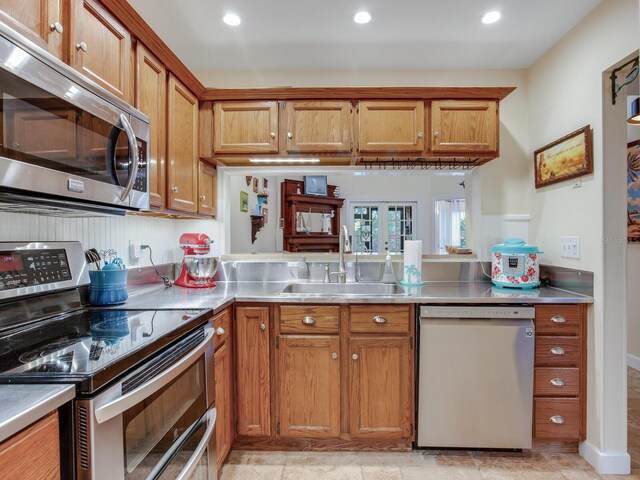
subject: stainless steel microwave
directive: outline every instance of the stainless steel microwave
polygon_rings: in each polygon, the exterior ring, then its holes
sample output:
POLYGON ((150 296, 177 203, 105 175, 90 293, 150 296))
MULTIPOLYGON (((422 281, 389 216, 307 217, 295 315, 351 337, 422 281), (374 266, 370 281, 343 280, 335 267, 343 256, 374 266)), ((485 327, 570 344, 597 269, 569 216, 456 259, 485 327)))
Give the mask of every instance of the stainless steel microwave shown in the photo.
POLYGON ((94 83, 5 25, 0 22, 0 202, 52 205, 113 213, 123 213, 129 210, 140 210, 149 208, 148 150, 149 119, 140 112, 94 83))

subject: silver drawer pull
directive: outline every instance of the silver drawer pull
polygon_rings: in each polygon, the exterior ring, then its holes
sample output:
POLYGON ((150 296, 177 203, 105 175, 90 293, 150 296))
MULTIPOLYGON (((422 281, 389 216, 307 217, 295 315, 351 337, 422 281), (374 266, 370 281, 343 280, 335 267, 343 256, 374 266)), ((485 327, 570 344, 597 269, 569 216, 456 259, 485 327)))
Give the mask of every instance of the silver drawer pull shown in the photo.
POLYGON ((225 334, 225 329, 222 327, 218 327, 216 330, 216 335, 221 336, 225 334))
POLYGON ((301 322, 305 325, 313 325, 316 323, 316 319, 314 317, 310 316, 306 316, 302 318, 301 322))
POLYGON ((261 331, 265 331, 266 329, 266 325, 264 323, 260 323, 259 327, 261 331))
POLYGON ((338 356, 337 352, 332 352, 331 357, 331 358, 335 360, 336 358, 337 360, 338 356))
POLYGON ((554 378, 550 380, 550 384, 557 387, 563 387, 565 386, 565 382, 562 379, 558 378, 554 378))
POLYGON ((550 318, 553 323, 564 323, 566 322, 566 318, 560 315, 556 315, 550 318))
POLYGON ((380 324, 384 324, 388 323, 388 320, 383 316, 374 316, 372 320, 374 322, 372 323, 380 324))
POLYGON ((358 358, 358 354, 354 353, 352 355, 352 359, 354 360, 358 360, 359 356, 358 358))
POLYGON ((550 417, 550 422, 556 424, 560 425, 565 423, 565 419, 561 416, 559 415, 555 415, 550 417))
POLYGON ((565 351, 563 348, 559 347, 554 347, 550 349, 550 352, 551 354, 560 356, 565 355, 565 351))

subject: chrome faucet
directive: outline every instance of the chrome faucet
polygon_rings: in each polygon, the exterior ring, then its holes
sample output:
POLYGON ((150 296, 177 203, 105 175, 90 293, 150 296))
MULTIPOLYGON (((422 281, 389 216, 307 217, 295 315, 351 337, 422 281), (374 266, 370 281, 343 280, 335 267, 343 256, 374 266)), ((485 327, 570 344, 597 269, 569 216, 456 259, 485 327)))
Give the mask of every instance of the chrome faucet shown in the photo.
POLYGON ((340 232, 339 241, 339 256, 338 271, 329 273, 329 275, 337 275, 337 283, 346 283, 346 268, 345 261, 344 257, 345 253, 351 253, 351 246, 349 238, 349 234, 346 225, 342 225, 340 232))

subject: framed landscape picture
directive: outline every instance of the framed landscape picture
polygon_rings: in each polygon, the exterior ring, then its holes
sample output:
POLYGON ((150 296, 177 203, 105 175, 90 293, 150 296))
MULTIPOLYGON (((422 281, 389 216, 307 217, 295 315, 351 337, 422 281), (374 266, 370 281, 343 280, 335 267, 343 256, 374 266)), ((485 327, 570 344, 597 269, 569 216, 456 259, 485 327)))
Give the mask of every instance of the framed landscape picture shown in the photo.
POLYGON ((535 187, 539 188, 559 182, 589 174, 593 172, 591 132, 590 125, 586 126, 539 149, 534 152, 535 187))
POLYGON ((240 211, 243 212, 248 212, 248 193, 243 191, 240 191, 240 211))
POLYGON ((640 242, 640 139, 632 142, 628 143, 627 150, 627 204, 628 226, 628 231, 627 235, 629 243, 636 243, 640 242))

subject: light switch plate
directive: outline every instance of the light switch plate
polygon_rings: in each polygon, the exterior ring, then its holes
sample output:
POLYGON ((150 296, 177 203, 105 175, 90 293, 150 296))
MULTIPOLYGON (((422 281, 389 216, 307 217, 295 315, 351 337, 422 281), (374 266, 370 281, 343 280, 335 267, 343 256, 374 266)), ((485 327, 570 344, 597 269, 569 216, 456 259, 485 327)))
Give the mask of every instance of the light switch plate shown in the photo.
POLYGON ((580 237, 576 236, 564 236, 560 237, 561 249, 561 257, 570 258, 580 258, 580 237))

